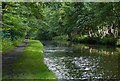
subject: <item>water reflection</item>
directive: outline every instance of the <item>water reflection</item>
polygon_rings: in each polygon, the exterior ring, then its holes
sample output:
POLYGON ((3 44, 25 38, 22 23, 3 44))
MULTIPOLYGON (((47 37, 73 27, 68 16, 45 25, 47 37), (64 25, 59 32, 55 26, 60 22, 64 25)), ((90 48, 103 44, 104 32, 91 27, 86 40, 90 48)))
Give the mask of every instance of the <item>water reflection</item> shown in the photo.
POLYGON ((119 79, 118 62, 118 55, 119 53, 114 49, 110 50, 106 48, 101 48, 97 46, 98 47, 93 46, 95 47, 90 46, 71 44, 71 46, 69 45, 58 43, 52 43, 54 42, 47 44, 47 47, 45 44, 44 54, 45 56, 44 61, 45 63, 48 67, 51 70, 57 75, 58 79, 82 79, 80 80, 89 79, 119 79))

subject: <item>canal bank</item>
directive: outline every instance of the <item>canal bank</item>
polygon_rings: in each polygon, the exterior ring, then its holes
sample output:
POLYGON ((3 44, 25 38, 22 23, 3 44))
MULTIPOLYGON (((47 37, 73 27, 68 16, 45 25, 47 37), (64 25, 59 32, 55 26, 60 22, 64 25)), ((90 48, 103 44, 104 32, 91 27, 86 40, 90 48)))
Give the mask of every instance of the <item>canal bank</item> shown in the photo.
MULTIPOLYGON (((17 59, 12 60, 14 59, 11 60, 13 61, 9 63, 10 60, 7 60, 7 62, 8 63, 3 63, 3 81, 6 81, 6 79, 55 79, 57 78, 53 72, 48 69, 46 65, 45 66, 43 59, 44 61, 43 50, 43 46, 41 42, 37 40, 28 40, 30 41, 27 46, 25 44, 18 47, 17 46, 18 50, 14 49, 16 50, 10 54, 16 55, 15 54, 19 56, 20 57, 15 57, 17 59), (20 50, 22 46, 23 48, 24 46, 24 50, 20 50), (21 54, 18 53, 20 52, 21 54), (24 52, 21 52, 22 51, 24 52)), ((14 58, 14 57, 10 57, 10 58, 14 58)), ((4 58, 6 58, 5 55, 4 58)), ((3 61, 5 62, 5 60, 3 61)), ((9 53, 8 54, 9 56, 9 53)))
POLYGON ((70 38, 66 35, 60 35, 62 36, 57 36, 52 38, 53 40, 60 41, 60 40, 63 41, 68 41, 76 43, 90 44, 100 45, 104 45, 113 46, 120 47, 120 38, 118 37, 119 38, 109 37, 90 37, 86 35, 82 37, 78 35, 74 36, 71 38, 70 38))

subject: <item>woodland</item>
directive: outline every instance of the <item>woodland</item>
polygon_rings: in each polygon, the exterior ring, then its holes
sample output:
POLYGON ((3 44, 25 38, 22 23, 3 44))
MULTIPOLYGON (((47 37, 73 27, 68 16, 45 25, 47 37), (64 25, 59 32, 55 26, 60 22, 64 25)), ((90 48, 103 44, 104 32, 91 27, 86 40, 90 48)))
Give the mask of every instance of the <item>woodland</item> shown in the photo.
POLYGON ((89 2, 43 2, 3 2, 2 5, 2 27, 0 28, 2 43, 2 50, 3 52, 13 47, 18 45, 25 39, 29 39, 48 40, 60 40, 76 42, 81 43, 100 44, 107 45, 114 45, 119 46, 120 44, 120 2, 103 2, 101 3, 89 2))

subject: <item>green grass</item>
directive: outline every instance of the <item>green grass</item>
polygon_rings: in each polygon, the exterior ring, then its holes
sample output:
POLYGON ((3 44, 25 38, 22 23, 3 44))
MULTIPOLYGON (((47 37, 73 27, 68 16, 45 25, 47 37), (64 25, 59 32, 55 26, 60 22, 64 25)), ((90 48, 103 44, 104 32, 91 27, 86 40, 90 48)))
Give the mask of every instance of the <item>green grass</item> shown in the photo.
POLYGON ((13 73, 14 72, 18 74, 13 75, 11 79, 55 79, 57 78, 55 74, 51 71, 50 71, 46 65, 44 63, 43 58, 44 60, 43 51, 43 46, 40 41, 36 40, 28 40, 30 41, 30 45, 29 45, 26 47, 25 48, 23 53, 22 53, 20 58, 16 60, 16 63, 12 65, 13 69, 13 73))
POLYGON ((12 47, 13 49, 16 45, 17 46, 24 41, 24 38, 19 38, 12 41, 11 42, 11 38, 6 38, 2 37, 4 38, 0 37, 2 40, 0 40, 0 53, 2 53, 8 50, 12 50, 12 47))
POLYGON ((7 51, 9 49, 13 48, 14 46, 12 41, 8 38, 2 38, 1 45, 1 52, 0 50, 1 53, 7 51))

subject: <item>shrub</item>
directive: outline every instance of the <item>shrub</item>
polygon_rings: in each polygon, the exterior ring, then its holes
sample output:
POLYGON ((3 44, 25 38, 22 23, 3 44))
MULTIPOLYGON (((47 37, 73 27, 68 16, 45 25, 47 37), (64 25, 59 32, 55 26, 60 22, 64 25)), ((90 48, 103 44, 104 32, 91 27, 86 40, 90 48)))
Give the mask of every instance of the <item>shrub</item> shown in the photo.
POLYGON ((23 40, 24 42, 24 38, 19 38, 15 39, 12 41, 11 42, 11 38, 6 38, 2 37, 2 43, 1 41, 2 45, 2 47, 1 45, 2 49, 1 52, 5 52, 7 50, 19 45, 23 40))
POLYGON ((10 38, 2 38, 2 52, 3 52, 13 47, 14 47, 13 44, 13 43, 10 38))
POLYGON ((57 36, 52 39, 55 40, 63 40, 67 41, 68 40, 68 36, 66 35, 60 35, 62 36, 57 36))
POLYGON ((111 45, 115 45, 116 43, 117 42, 117 45, 120 45, 120 40, 117 41, 117 39, 118 38, 110 37, 106 37, 102 38, 98 37, 89 37, 85 35, 86 36, 82 35, 84 36, 76 35, 72 40, 72 41, 77 42, 83 43, 96 44, 100 44, 111 45))
POLYGON ((19 38, 15 39, 12 41, 14 46, 18 46, 20 43, 24 41, 24 38, 19 38))
POLYGON ((120 47, 120 39, 118 39, 116 43, 116 45, 120 47))
POLYGON ((86 40, 87 36, 88 35, 79 36, 81 35, 77 35, 73 37, 72 41, 77 42, 83 42, 85 38, 86 40))
POLYGON ((88 37, 83 40, 84 43, 97 44, 100 39, 99 37, 88 37))
POLYGON ((105 37, 101 39, 100 39, 99 43, 102 44, 111 45, 115 45, 117 40, 116 38, 110 37, 105 37))

